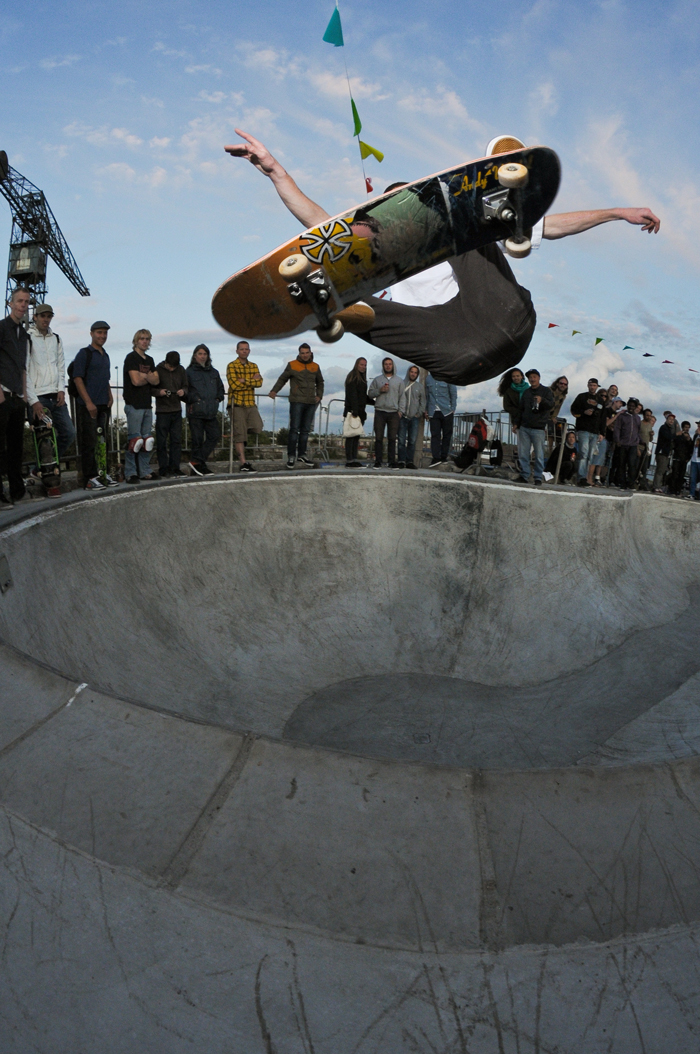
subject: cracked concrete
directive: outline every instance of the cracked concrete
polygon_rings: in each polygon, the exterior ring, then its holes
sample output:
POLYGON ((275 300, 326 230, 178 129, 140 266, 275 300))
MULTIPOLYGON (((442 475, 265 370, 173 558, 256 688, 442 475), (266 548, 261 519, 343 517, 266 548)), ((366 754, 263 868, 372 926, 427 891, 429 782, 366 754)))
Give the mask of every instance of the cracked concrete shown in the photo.
POLYGON ((0 599, 0 1049, 10 1054, 120 1052, 308 1054, 556 1054, 697 1051, 699 1043, 700 771, 695 644, 697 509, 653 497, 534 492, 472 480, 308 474, 297 479, 215 480, 39 505, 0 532, 15 584, 0 599))

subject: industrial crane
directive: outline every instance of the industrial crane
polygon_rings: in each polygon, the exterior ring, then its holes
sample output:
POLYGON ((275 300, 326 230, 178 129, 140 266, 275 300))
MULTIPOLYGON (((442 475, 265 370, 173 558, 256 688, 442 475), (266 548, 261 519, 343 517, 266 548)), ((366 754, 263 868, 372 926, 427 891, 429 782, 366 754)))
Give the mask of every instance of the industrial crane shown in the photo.
POLYGON ((8 201, 12 215, 12 227, 6 287, 6 301, 7 305, 14 289, 21 285, 29 291, 34 305, 45 302, 47 290, 46 279, 47 257, 51 257, 81 296, 90 296, 89 291, 43 192, 9 165, 6 152, 0 150, 0 192, 8 201))

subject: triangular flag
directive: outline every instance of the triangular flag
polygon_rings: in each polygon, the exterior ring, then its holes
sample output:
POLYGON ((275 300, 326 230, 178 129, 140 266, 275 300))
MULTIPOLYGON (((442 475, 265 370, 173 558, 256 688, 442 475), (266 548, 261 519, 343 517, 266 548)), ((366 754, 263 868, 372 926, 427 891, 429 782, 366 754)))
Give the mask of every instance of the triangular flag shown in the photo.
POLYGON ((595 341, 594 347, 596 346, 600 343, 604 341, 604 338, 596 338, 595 341))
POLYGON ((369 177, 365 177, 366 189, 368 194, 372 194, 373 192, 373 188, 371 180, 369 177))
POLYGON ((645 353, 644 352, 643 357, 656 357, 651 353, 645 353))
POLYGON ((694 368, 689 368, 689 372, 696 372, 696 373, 700 372, 700 371, 693 369, 694 368))
POLYGON ((550 323, 548 324, 548 328, 558 328, 558 324, 550 323))
POLYGON ((351 96, 351 104, 352 112, 353 116, 354 126, 353 136, 357 136, 361 133, 362 125, 357 108, 353 98, 351 96))
POLYGON ((574 335, 581 334, 582 331, 574 330, 572 332, 572 338, 574 335))
POLYGON ((362 159, 366 159, 371 154, 380 162, 382 162, 384 158, 384 154, 375 148, 367 144, 360 140, 358 140, 362 159))
POLYGON ((671 360, 662 360, 662 364, 673 364, 675 363, 671 360))
POLYGON ((327 42, 337 47, 344 47, 344 42, 341 23, 339 10, 336 6, 327 26, 326 30, 323 36, 323 41, 327 42))
POLYGON ((626 345, 622 350, 635 350, 633 347, 629 346, 626 345))

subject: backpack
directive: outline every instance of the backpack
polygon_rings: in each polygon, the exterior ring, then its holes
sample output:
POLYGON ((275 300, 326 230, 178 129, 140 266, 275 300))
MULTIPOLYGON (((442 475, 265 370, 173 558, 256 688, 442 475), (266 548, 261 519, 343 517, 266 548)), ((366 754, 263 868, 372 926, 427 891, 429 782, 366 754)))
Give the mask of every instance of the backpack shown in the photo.
MULTIPOLYGON (((73 377, 74 359, 67 367, 68 384, 67 387, 69 395, 75 399, 80 397, 80 395, 75 384, 73 377)), ((91 346, 87 350, 86 359, 85 376, 84 380, 86 380, 90 366, 93 350, 91 346)))

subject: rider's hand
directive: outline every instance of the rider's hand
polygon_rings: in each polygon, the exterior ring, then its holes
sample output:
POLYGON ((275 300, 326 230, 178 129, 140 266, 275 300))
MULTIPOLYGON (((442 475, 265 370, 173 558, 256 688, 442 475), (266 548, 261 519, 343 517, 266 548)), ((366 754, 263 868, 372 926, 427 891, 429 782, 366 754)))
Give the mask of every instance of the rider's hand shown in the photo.
POLYGON ((642 226, 642 230, 651 233, 658 233, 660 226, 660 219, 647 207, 641 208, 625 208, 620 210, 620 217, 630 223, 642 226))
POLYGON ((277 163, 275 159, 264 145, 252 136, 237 128, 234 131, 246 141, 246 142, 224 146, 224 150, 232 156, 247 159, 260 171, 266 175, 270 176, 277 163))

